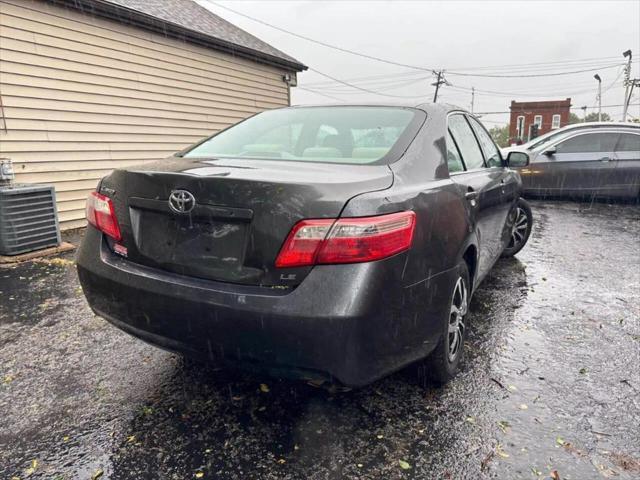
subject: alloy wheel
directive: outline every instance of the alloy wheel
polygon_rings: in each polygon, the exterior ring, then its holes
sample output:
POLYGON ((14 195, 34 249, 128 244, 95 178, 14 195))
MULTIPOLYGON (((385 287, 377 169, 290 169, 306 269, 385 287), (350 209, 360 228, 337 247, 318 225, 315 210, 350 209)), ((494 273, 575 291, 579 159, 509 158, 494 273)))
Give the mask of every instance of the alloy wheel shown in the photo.
POLYGON ((520 247, 525 240, 527 235, 528 225, 529 225, 528 218, 526 211, 520 207, 517 207, 515 219, 511 231, 511 236, 508 248, 509 249, 520 247))
POLYGON ((468 297, 466 284, 463 278, 459 276, 454 288, 451 306, 448 329, 448 356, 449 362, 454 362, 459 354, 463 346, 465 329, 464 318, 467 312, 468 306, 468 297))

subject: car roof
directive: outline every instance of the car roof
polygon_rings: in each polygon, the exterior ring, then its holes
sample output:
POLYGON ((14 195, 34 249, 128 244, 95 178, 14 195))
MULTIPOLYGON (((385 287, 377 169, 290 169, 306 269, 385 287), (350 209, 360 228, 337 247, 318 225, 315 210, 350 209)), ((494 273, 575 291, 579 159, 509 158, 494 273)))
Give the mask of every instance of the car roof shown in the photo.
POLYGON ((628 122, 582 122, 584 123, 571 124, 551 131, 546 134, 553 133, 561 133, 567 131, 579 129, 590 129, 607 128, 605 127, 614 128, 623 128, 627 127, 634 128, 640 128, 640 125, 628 122))
POLYGON ((299 108, 334 107, 386 107, 409 108, 413 108, 422 110, 428 113, 433 112, 466 111, 465 109, 451 104, 443 103, 431 103, 419 102, 421 103, 411 102, 394 101, 392 102, 364 102, 360 103, 354 102, 315 104, 299 104, 284 108, 299 108))

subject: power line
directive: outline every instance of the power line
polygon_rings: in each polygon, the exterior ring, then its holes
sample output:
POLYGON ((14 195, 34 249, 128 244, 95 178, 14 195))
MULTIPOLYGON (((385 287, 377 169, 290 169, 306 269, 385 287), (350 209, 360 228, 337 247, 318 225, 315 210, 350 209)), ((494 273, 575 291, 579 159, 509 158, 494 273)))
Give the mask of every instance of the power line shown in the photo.
POLYGON ((541 62, 522 64, 512 64, 492 66, 472 67, 469 68, 465 67, 458 67, 452 69, 454 70, 490 70, 506 68, 510 69, 511 68, 533 66, 565 64, 583 63, 608 60, 617 60, 619 56, 610 56, 608 57, 595 57, 583 59, 568 60, 549 62, 541 62))
MULTIPOLYGON (((424 72, 420 71, 413 71, 405 71, 389 74, 382 74, 366 76, 353 77, 342 79, 349 82, 384 84, 382 83, 395 83, 395 82, 405 78, 414 77, 417 75, 424 75, 424 72)), ((304 84, 310 87, 325 87, 330 88, 336 82, 330 81, 320 81, 318 82, 312 82, 304 84)), ((570 85, 574 86, 579 83, 574 82, 568 83, 564 82, 560 86, 570 85)), ((542 88, 551 88, 558 85, 546 85, 542 88)), ((592 84, 591 80, 588 82, 581 82, 584 84, 592 84)), ((621 65, 620 63, 612 64, 612 66, 621 65)), ((634 61, 635 64, 638 61, 634 61)))
MULTIPOLYGON (((512 111, 490 111, 488 112, 476 112, 476 115, 503 114, 508 114, 512 111)), ((535 107, 535 110, 557 110, 557 107, 535 107)), ((608 105, 602 105, 602 108, 620 107, 625 106, 622 104, 612 104, 608 105)), ((570 107, 570 110, 579 110, 584 107, 570 107)), ((640 103, 634 103, 629 106, 635 106, 640 105, 640 103)), ((586 107, 592 110, 596 106, 592 107, 586 107)), ((518 111, 525 111, 526 109, 515 110, 518 111)))
MULTIPOLYGON (((388 81, 385 83, 375 83, 375 84, 360 82, 354 83, 360 86, 364 86, 371 88, 375 86, 377 91, 381 91, 383 92, 409 86, 422 81, 426 80, 431 77, 419 77, 419 78, 399 80, 394 82, 388 81), (380 90, 381 86, 385 90, 380 90)), ((311 87, 314 88, 320 88, 324 91, 337 94, 344 93, 351 93, 352 91, 345 87, 339 84, 327 87, 311 87)), ((305 83, 304 86, 308 87, 309 85, 305 83)))
POLYGON ((311 89, 299 86, 296 88, 306 91, 325 97, 339 102, 342 102, 343 100, 325 93, 321 92, 311 89))
POLYGON ((394 98, 401 98, 410 99, 425 98, 427 95, 395 95, 377 91, 358 86, 336 78, 330 75, 310 67, 309 70, 314 72, 320 75, 335 81, 336 82, 360 91, 377 95, 394 98))
MULTIPOLYGON (((412 65, 394 61, 348 49, 296 33, 241 12, 211 0, 203 0, 210 4, 273 29, 322 46, 346 53, 391 65, 400 66, 411 69, 429 72, 436 74, 438 69, 427 67, 412 65)), ((559 72, 519 75, 487 74, 476 74, 468 72, 462 72, 448 71, 447 73, 451 75, 464 76, 473 76, 489 78, 527 78, 568 75, 593 71, 612 67, 600 67, 592 69, 578 70, 565 72, 559 71, 559 72)), ((344 83, 341 80, 337 83, 344 83)))
POLYGON ((570 71, 545 73, 531 74, 506 75, 500 74, 477 74, 460 72, 446 71, 450 75, 472 77, 495 78, 528 78, 547 77, 569 75, 581 73, 590 72, 618 67, 622 64, 618 63, 611 65, 587 69, 570 71))
POLYGON ((211 0, 205 0, 206 2, 229 11, 233 13, 261 24, 279 31, 331 49, 385 63, 392 65, 398 66, 431 72, 434 70, 430 68, 405 64, 358 52, 334 45, 299 34, 271 24, 228 7, 211 0))

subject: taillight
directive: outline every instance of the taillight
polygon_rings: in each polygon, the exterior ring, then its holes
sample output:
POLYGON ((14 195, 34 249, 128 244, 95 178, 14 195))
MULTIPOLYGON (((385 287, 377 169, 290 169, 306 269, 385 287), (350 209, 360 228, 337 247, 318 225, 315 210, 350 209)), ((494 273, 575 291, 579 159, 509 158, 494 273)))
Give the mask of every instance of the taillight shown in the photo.
POLYGON ((276 267, 298 267, 322 264, 359 263, 383 259, 406 250, 411 246, 415 227, 415 213, 410 211, 371 217, 341 218, 337 220, 331 219, 303 220, 296 224, 288 236, 276 260, 276 267))
POLYGON ((118 241, 122 239, 121 234, 115 213, 113 203, 110 198, 95 192, 91 192, 87 199, 86 208, 86 215, 88 222, 107 235, 118 241))

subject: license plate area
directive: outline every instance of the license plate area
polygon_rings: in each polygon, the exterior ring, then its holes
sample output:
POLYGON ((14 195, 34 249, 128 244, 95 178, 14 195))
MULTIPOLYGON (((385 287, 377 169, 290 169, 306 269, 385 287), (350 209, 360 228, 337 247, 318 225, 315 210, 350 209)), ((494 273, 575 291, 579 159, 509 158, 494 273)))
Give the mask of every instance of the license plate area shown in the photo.
POLYGON ((139 211, 131 213, 138 218, 138 234, 136 239, 137 249, 140 254, 160 264, 187 267, 231 268, 242 265, 245 247, 247 224, 241 221, 222 220, 211 218, 183 216, 174 216, 152 211, 139 211))

